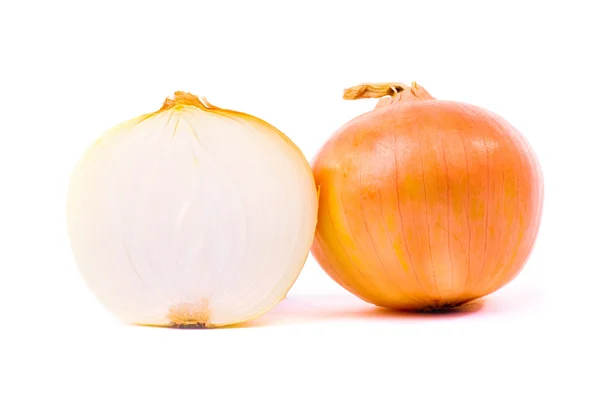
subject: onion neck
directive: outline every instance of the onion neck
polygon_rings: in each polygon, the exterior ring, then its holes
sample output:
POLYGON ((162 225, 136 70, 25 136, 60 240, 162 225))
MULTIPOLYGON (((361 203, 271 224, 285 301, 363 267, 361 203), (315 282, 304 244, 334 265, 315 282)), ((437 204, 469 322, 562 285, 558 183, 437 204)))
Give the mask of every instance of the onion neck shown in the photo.
POLYGON ((165 111, 174 108, 179 108, 183 106, 192 106, 197 107, 203 109, 214 108, 205 98, 200 98, 193 94, 187 92, 179 91, 175 91, 173 98, 166 98, 162 106, 158 111, 159 112, 165 111))
POLYGON ((403 102, 427 100, 436 100, 423 87, 414 82, 410 86, 402 83, 394 82, 388 82, 384 83, 370 83, 358 85, 344 90, 343 98, 347 100, 352 100, 368 98, 380 98, 375 108, 378 108, 389 105, 403 102))

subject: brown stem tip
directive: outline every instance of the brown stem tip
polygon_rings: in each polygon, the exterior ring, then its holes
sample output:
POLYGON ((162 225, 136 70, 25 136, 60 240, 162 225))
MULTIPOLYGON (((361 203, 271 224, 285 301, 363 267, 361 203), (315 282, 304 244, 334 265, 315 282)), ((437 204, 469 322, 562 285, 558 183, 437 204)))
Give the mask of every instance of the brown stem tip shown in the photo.
POLYGON ((410 90, 409 86, 402 83, 394 82, 388 83, 367 83, 358 85, 345 89, 342 97, 347 100, 351 100, 367 98, 380 98, 386 96, 393 96, 404 90, 410 90))
POLYGON ((384 83, 367 83, 351 87, 344 90, 343 98, 347 100, 352 100, 368 98, 381 98, 376 107, 380 107, 386 105, 401 102, 399 101, 432 100, 434 99, 423 87, 414 82, 410 86, 399 82, 388 82, 384 83))

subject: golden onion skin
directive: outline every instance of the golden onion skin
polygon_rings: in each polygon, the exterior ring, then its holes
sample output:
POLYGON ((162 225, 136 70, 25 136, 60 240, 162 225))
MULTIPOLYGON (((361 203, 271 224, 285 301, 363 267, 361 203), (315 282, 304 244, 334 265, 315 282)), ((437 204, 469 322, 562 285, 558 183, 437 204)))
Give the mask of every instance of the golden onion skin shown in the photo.
POLYGON ((348 98, 392 96, 382 98, 375 109, 354 119, 339 129, 322 147, 311 163, 320 193, 318 223, 312 254, 328 275, 347 290, 366 301, 380 306, 404 310, 430 310, 451 308, 492 293, 508 283, 521 271, 533 248, 540 225, 543 199, 543 180, 540 165, 529 144, 517 130, 499 116, 481 108, 456 102, 436 100, 420 86, 401 85, 388 92, 389 87, 356 87, 345 92, 348 98))

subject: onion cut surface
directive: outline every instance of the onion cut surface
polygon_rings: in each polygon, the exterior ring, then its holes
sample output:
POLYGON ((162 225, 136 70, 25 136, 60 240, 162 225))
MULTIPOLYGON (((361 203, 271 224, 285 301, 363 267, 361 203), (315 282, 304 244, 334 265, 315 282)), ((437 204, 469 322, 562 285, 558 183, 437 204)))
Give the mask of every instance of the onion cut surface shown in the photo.
POLYGON ((216 107, 187 93, 176 92, 174 99, 167 99, 159 111, 139 117, 118 126, 103 135, 85 154, 76 167, 69 186, 67 213, 68 231, 75 259, 88 286, 107 308, 126 322, 149 325, 210 327, 234 324, 257 317, 276 305, 286 294, 300 273, 308 254, 314 236, 317 214, 317 193, 310 166, 301 152, 287 137, 266 122, 249 115, 216 107))

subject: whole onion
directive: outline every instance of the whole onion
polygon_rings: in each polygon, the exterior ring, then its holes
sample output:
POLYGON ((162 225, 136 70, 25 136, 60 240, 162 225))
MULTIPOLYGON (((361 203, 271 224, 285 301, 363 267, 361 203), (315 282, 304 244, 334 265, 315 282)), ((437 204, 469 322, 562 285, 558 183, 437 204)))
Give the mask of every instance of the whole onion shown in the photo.
POLYGON ((315 179, 320 191, 318 224, 312 253, 327 274, 346 289, 368 302, 381 306, 407 310, 431 310, 455 307, 494 292, 517 276, 531 253, 539 229, 543 199, 543 180, 540 166, 532 149, 523 136, 510 124, 494 113, 472 105, 434 99, 424 88, 416 84, 385 83, 359 85, 345 91, 345 99, 381 98, 375 109, 348 122, 335 133, 320 150, 312 163, 315 179))

